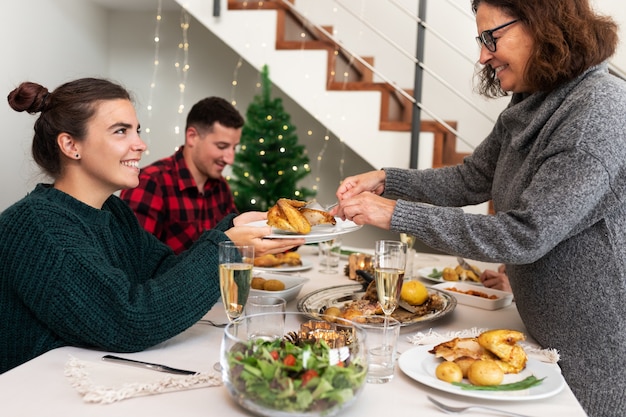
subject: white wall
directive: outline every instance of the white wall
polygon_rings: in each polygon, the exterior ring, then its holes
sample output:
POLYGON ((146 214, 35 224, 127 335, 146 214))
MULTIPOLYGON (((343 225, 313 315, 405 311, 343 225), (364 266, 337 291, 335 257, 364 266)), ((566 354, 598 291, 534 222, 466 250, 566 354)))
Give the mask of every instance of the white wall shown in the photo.
POLYGON ((4 98, 0 108, 0 118, 3 128, 3 150, 0 154, 0 211, 25 195, 40 178, 38 170, 31 161, 30 150, 34 117, 26 113, 17 113, 10 108, 5 100, 8 93, 23 81, 35 81, 51 89, 66 81, 83 76, 104 76, 108 75, 107 14, 90 3, 73 0, 31 0, 2 2, 0 8, 0 54, 2 61, 0 68, 0 95, 4 98))

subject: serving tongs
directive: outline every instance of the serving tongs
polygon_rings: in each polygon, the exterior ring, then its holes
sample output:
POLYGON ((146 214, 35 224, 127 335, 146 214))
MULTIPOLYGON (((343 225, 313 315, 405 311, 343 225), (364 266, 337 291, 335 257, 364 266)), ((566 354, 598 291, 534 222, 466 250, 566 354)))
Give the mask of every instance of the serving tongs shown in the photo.
MULTIPOLYGON (((367 271, 359 269, 360 270, 355 270, 355 273, 364 280, 363 286, 365 290, 374 279, 373 275, 367 271)), ((400 298, 398 300, 398 306, 413 314, 415 314, 417 310, 412 306, 408 303, 400 298)))

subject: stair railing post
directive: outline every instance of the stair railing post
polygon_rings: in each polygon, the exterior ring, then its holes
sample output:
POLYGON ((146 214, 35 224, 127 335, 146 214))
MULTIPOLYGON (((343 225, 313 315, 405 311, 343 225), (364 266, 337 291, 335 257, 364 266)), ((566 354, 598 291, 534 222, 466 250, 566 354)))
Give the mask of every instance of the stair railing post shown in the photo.
POLYGON ((214 17, 218 17, 220 16, 221 8, 221 0, 213 0, 213 15, 214 17))
MULTIPOLYGON (((417 61, 415 65, 414 88, 414 96, 415 102, 412 114, 411 140, 410 159, 410 168, 418 168, 419 144, 419 139, 421 128, 421 112, 420 107, 422 94, 423 70, 419 63, 423 63, 424 53, 425 27, 418 22, 417 32, 416 53, 417 61)), ((426 20, 426 14, 427 0, 420 0, 418 8, 418 17, 420 22, 426 20)))

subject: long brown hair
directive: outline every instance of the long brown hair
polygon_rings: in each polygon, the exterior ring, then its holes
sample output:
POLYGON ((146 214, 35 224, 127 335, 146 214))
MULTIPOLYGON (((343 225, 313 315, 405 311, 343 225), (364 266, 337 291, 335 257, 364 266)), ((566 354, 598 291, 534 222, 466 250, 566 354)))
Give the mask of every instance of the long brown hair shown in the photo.
POLYGON ((63 132, 71 135, 77 140, 83 140, 87 132, 87 122, 95 114, 97 102, 105 100, 124 99, 131 100, 129 92, 119 85, 107 80, 94 78, 83 78, 60 85, 53 93, 42 85, 32 82, 24 82, 8 94, 9 105, 16 111, 20 112, 25 111, 31 114, 41 113, 34 126, 34 134, 31 152, 36 163, 49 175, 53 178, 57 178, 61 172, 62 167, 60 150, 57 144, 57 136, 63 132))
MULTIPOLYGON (((617 24, 609 17, 596 14, 587 0, 472 0, 472 9, 475 15, 479 6, 484 3, 501 10, 508 15, 521 21, 527 28, 534 41, 534 46, 524 74, 526 84, 534 91, 550 91, 558 86, 575 78, 591 67, 600 64, 615 53, 619 41, 617 24)), ((488 97, 497 97, 507 94, 501 88, 492 68, 487 65, 477 71, 478 92, 488 97)))

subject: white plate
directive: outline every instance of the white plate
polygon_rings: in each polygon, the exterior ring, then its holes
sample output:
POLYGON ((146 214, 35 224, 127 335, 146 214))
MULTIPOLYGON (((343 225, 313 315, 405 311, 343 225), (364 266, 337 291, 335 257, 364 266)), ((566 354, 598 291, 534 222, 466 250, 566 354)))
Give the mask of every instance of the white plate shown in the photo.
MULTIPOLYGON (((317 243, 333 239, 337 236, 355 231, 361 228, 363 225, 358 225, 351 221, 338 218, 336 218, 336 225, 320 225, 312 227, 311 232, 305 235, 301 234, 297 234, 281 230, 276 228, 272 228, 272 233, 264 238, 284 239, 287 238, 301 237, 305 239, 305 243, 317 243)), ((268 223, 264 220, 262 220, 246 224, 246 226, 262 227, 266 227, 268 223)))
POLYGON ((419 277, 433 282, 442 283, 448 282, 459 283, 470 284, 472 285, 483 286, 483 284, 479 282, 469 281, 446 281, 441 277, 437 278, 428 276, 433 272, 433 269, 436 269, 438 271, 442 271, 446 266, 431 266, 427 267, 421 268, 417 271, 419 277))
POLYGON ((466 281, 459 282, 446 282, 435 285, 431 287, 446 291, 455 297, 460 304, 476 307, 488 310, 494 310, 506 307, 512 303, 513 297, 512 293, 484 287, 477 290, 476 286, 466 281), (473 295, 450 290, 451 287, 464 292, 473 291, 488 295, 498 297, 496 298, 488 298, 477 295, 473 295))
POLYGON ((462 396, 492 400, 513 401, 537 400, 554 396, 564 388, 565 382, 558 366, 541 362, 529 358, 525 369, 518 374, 506 374, 503 383, 510 383, 522 380, 532 375, 540 379, 546 377, 540 384, 528 389, 513 391, 483 391, 465 390, 450 383, 439 380, 435 375, 435 369, 442 360, 429 352, 435 345, 414 347, 403 353, 399 359, 399 367, 405 374, 416 381, 433 388, 462 396))
POLYGON ((312 268, 314 264, 310 261, 306 260, 302 260, 302 265, 294 266, 286 265, 282 265, 275 267, 259 267, 255 266, 254 269, 257 270, 271 272, 291 272, 304 271, 312 268))
POLYGON ((285 289, 281 291, 267 291, 250 288, 250 295, 264 296, 265 295, 274 295, 283 298, 288 302, 296 298, 300 292, 302 288, 310 279, 305 277, 283 274, 275 274, 267 273, 264 271, 256 271, 256 268, 253 272, 253 276, 263 278, 267 280, 272 279, 277 279, 281 281, 285 284, 285 289))

